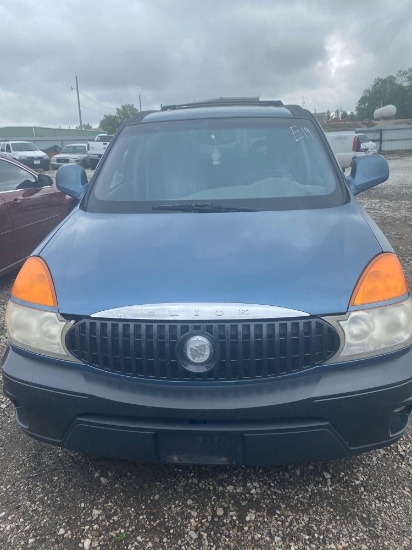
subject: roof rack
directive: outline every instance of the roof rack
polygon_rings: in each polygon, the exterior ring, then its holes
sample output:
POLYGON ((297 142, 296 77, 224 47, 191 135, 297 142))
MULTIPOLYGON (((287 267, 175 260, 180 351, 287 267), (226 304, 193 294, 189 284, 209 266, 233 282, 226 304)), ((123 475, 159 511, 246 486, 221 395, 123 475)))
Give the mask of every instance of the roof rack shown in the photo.
POLYGON ((185 109, 205 107, 226 106, 251 106, 274 107, 282 107, 283 105, 282 101, 278 100, 260 100, 259 97, 229 98, 219 98, 195 102, 183 104, 161 105, 161 111, 185 109))

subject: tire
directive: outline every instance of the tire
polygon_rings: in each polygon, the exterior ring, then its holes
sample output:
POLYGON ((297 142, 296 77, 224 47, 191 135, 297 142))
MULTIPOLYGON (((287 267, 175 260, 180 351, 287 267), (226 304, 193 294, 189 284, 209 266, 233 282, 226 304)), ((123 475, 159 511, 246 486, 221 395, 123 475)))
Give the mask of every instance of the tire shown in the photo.
POLYGON ((97 166, 99 161, 95 159, 91 159, 90 162, 90 169, 95 170, 97 166))

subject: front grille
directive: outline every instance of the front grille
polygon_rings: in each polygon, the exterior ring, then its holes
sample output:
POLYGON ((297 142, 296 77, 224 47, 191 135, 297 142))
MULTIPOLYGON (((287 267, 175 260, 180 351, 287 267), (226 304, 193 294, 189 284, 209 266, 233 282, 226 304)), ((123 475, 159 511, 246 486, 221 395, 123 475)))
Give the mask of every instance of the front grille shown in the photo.
POLYGON ((258 379, 302 372, 326 361, 338 350, 340 343, 338 333, 331 325, 319 318, 306 318, 302 320, 286 320, 258 322, 205 322, 200 324, 185 322, 163 322, 121 321, 85 319, 75 323, 66 335, 66 346, 75 357, 86 363, 104 371, 139 378, 161 380, 217 380, 221 381, 258 379), (209 335, 219 348, 219 359, 211 370, 200 373, 188 372, 179 361, 177 343, 186 336, 197 333, 209 335))
POLYGON ((61 159, 56 159, 57 161, 57 163, 69 163, 69 159, 67 158, 59 158, 61 159))

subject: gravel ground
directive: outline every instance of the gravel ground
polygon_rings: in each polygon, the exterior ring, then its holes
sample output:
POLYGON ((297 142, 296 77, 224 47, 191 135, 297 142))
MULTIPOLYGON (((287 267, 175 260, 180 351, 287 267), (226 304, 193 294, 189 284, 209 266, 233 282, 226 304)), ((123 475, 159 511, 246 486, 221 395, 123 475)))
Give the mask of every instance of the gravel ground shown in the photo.
MULTIPOLYGON (((289 549, 412 549, 412 485, 411 481, 412 463, 411 430, 396 445, 351 459, 266 468, 149 465, 96 459, 45 445, 25 437, 15 425, 12 403, 0 396, 0 548, 9 549, 89 549, 188 548, 289 549)), ((410 284, 412 280, 412 182, 412 156, 393 156, 389 159, 391 171, 390 181, 361 195, 361 201, 386 234, 400 256, 410 284)), ((0 279, 0 358, 6 347, 4 311, 15 273, 0 279)))

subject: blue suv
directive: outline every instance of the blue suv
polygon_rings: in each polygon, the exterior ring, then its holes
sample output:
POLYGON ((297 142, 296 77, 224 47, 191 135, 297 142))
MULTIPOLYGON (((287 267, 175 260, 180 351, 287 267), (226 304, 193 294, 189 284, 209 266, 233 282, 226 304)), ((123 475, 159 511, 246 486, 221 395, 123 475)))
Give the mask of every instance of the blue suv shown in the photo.
POLYGON ((90 182, 79 165, 65 165, 57 171, 57 187, 78 203, 63 223, 32 253, 16 278, 6 315, 10 345, 3 364, 4 392, 15 403, 17 423, 25 433, 47 443, 101 456, 155 462, 264 465, 349 456, 393 443, 407 430, 412 403, 412 305, 402 268, 388 241, 355 199, 356 194, 388 179, 388 162, 378 154, 354 159, 349 177, 343 175, 320 126, 307 110, 275 101, 221 100, 191 104, 163 106, 160 111, 143 112, 126 122, 113 139, 90 182))

